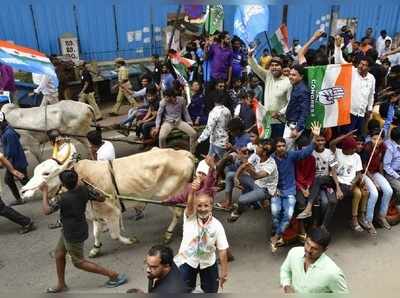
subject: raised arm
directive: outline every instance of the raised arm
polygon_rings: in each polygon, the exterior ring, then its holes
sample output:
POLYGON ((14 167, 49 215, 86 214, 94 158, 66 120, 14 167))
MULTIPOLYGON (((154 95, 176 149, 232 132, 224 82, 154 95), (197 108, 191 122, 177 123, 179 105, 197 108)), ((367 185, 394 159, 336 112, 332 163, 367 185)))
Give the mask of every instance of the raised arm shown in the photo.
POLYGON ((338 36, 336 36, 335 39, 335 47, 334 54, 335 64, 343 64, 347 63, 343 56, 341 48, 343 43, 343 41, 342 37, 338 36))
POLYGON ((353 135, 357 130, 358 129, 355 129, 343 135, 338 137, 330 142, 329 145, 330 150, 334 153, 336 152, 336 147, 338 143, 339 143, 349 136, 353 135))
POLYGON ((194 203, 195 197, 195 192, 197 192, 200 188, 200 184, 201 184, 199 180, 195 180, 192 182, 192 186, 189 192, 188 196, 187 205, 185 210, 185 214, 188 218, 189 217, 195 214, 195 201, 194 203))
POLYGON ((320 38, 321 38, 324 32, 323 30, 316 30, 313 35, 303 46, 300 50, 299 49, 298 56, 299 64, 302 64, 307 62, 305 56, 309 49, 311 45, 315 42, 320 38))
POLYGON ((265 82, 266 78, 267 74, 268 76, 269 71, 260 66, 255 59, 253 54, 255 49, 249 49, 248 52, 248 62, 252 70, 259 78, 265 82))
POLYGON ((398 48, 388 52, 381 56, 381 60, 382 59, 388 58, 387 57, 395 54, 400 52, 400 47, 398 47, 398 48))

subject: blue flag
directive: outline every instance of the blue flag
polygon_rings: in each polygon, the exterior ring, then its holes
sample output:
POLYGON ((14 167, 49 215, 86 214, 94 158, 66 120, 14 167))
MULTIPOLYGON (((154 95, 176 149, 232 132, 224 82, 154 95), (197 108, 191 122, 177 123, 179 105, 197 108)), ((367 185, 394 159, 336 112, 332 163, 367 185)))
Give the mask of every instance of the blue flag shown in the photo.
POLYGON ((235 15, 234 22, 234 35, 236 35, 244 41, 248 45, 255 40, 256 36, 260 33, 268 30, 269 15, 269 11, 268 6, 264 5, 242 5, 237 8, 235 15))

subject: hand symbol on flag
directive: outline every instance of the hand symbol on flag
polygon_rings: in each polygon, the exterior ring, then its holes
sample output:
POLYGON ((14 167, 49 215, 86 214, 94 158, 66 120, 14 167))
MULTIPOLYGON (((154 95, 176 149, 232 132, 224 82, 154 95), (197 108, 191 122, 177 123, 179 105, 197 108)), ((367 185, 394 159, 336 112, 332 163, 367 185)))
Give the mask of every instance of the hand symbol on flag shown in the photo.
POLYGON ((344 97, 344 89, 341 87, 333 87, 331 88, 321 89, 318 95, 318 101, 324 105, 331 105, 335 103, 338 100, 344 97))

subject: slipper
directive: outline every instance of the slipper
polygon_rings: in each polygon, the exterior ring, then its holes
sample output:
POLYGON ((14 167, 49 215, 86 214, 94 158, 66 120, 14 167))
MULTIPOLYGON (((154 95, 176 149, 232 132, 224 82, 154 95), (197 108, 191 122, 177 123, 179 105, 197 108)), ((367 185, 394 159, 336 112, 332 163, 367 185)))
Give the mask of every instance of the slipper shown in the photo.
POLYGON ((270 244, 271 250, 272 253, 276 253, 278 249, 277 245, 271 242, 270 244))
POLYGON ((228 218, 227 221, 230 223, 236 222, 239 219, 240 215, 240 214, 234 211, 233 211, 228 218))
POLYGON ((61 222, 59 221, 55 222, 57 223, 52 223, 48 225, 49 230, 50 229, 54 229, 61 228, 62 226, 61 222))
POLYGON ((46 289, 46 293, 59 293, 68 291, 69 289, 68 287, 60 288, 50 287, 46 289))
POLYGON ((215 206, 222 209, 231 210, 233 207, 233 205, 229 205, 223 202, 221 203, 215 203, 215 206))
POLYGON ((312 212, 308 212, 304 211, 302 212, 295 218, 300 219, 304 219, 308 218, 312 216, 312 212))
POLYGON ((300 242, 305 243, 307 236, 307 234, 305 233, 301 233, 303 234, 298 234, 298 238, 300 242))
POLYGON ((364 230, 358 223, 356 224, 351 223, 351 227, 353 231, 358 232, 363 232, 364 230))
POLYGON ((276 245, 276 246, 281 247, 285 245, 286 244, 283 238, 281 237, 277 240, 276 245))
POLYGON ((122 285, 126 283, 127 281, 128 280, 126 275, 124 274, 119 274, 117 278, 114 280, 109 280, 105 283, 105 287, 110 288, 114 288, 122 285))
POLYGON ((29 224, 21 228, 18 232, 20 234, 25 234, 30 232, 36 229, 36 227, 32 221, 29 224))

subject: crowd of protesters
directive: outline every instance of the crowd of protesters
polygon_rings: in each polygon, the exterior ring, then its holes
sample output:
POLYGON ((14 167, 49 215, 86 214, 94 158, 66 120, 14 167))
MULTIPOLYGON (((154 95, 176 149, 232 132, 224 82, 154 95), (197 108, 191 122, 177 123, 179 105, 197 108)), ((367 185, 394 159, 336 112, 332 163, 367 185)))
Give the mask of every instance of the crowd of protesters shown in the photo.
MULTIPOLYGON (((202 291, 215 293, 228 279, 228 259, 231 254, 223 226, 212 214, 212 205, 229 210, 228 223, 236 222, 248 207, 270 209, 273 227, 268 236, 271 251, 275 252, 286 243, 285 233, 298 224, 297 237, 305 243, 304 248, 291 249, 281 269, 281 284, 285 292, 347 292, 347 287, 343 273, 324 252, 330 243, 330 225, 335 219, 335 211, 339 203, 347 207, 351 229, 358 233, 367 232, 375 236, 377 224, 390 231, 389 208, 400 213, 400 135, 398 103, 400 98, 400 48, 392 50, 392 40, 383 29, 375 42, 371 28, 362 39, 357 40, 349 29, 344 27, 339 35, 330 38, 316 50, 311 46, 325 36, 323 31, 317 31, 302 47, 296 42, 289 53, 281 54, 266 49, 257 61, 254 49, 247 48, 238 37, 231 38, 227 32, 218 32, 212 37, 196 39, 188 43, 180 55, 196 62, 187 71, 187 81, 173 71, 171 60, 162 63, 157 55, 153 57, 154 71, 140 77, 141 89, 134 92, 129 81, 126 62, 120 58, 115 61, 118 70, 117 101, 111 113, 116 116, 125 98, 132 106, 127 117, 121 124, 125 135, 133 129, 145 142, 157 140, 160 148, 167 147, 167 138, 175 128, 189 137, 189 150, 198 157, 207 156, 199 164, 194 182, 180 195, 164 200, 168 203, 185 203, 184 229, 181 247, 173 262, 171 249, 160 246, 152 247, 147 257, 148 277, 153 281, 149 286, 149 292, 192 291, 196 285, 196 275, 200 274, 202 291), (352 101, 350 111, 350 123, 344 126, 324 129, 317 123, 307 124, 311 106, 310 93, 306 79, 306 67, 331 64, 352 63, 352 101), (262 104, 272 116, 270 138, 260 138, 254 106, 262 104), (224 192, 224 200, 218 203, 214 202, 217 189, 224 192), (304 269, 314 276, 313 280, 304 276, 304 269), (217 253, 221 264, 218 272, 217 253), (236 199, 234 189, 240 190, 236 199)), ((97 119, 101 119, 102 115, 94 99, 93 81, 85 63, 81 63, 83 87, 79 97, 94 107, 97 119)), ((27 169, 14 162, 18 152, 11 148, 4 156, 12 163, 3 162, 10 171, 5 181, 10 187, 14 183, 12 175, 23 178, 27 169)), ((109 286, 117 286, 127 281, 126 277, 88 262, 81 267, 110 277, 109 286)), ((82 258, 80 247, 66 248, 65 234, 59 244, 63 252, 60 261, 65 268, 65 249, 78 249, 77 258, 82 258)), ((20 217, 17 222, 23 226, 23 233, 33 230, 31 220, 20 217)), ((1 206, 0 214, 12 220, 11 210, 1 206)), ((62 276, 59 287, 48 291, 64 290, 66 286, 62 276)), ((2 141, 9 139, 6 125, 2 130, 2 141)), ((46 214, 55 211, 45 204, 46 214)), ((70 174, 64 173, 63 179, 66 184, 70 174)), ((95 152, 104 145, 101 140, 95 152)), ((75 191, 75 183, 67 189, 75 191)), ((35 92, 43 92, 44 88, 37 88, 35 92)), ((15 192, 17 203, 21 200, 15 192)))

